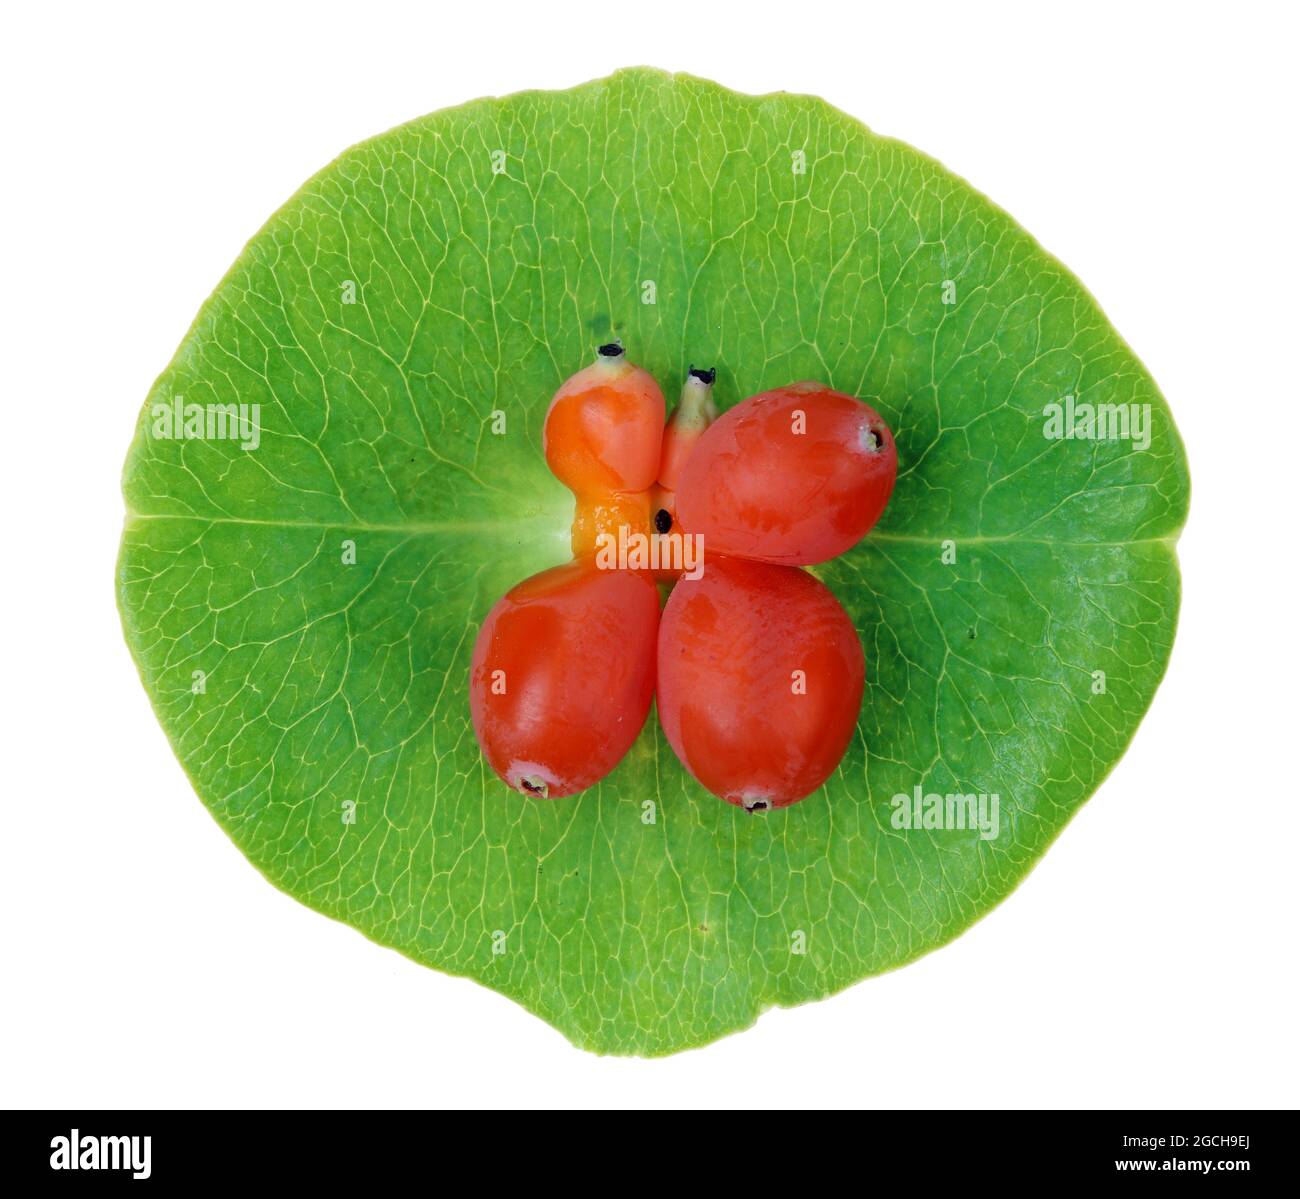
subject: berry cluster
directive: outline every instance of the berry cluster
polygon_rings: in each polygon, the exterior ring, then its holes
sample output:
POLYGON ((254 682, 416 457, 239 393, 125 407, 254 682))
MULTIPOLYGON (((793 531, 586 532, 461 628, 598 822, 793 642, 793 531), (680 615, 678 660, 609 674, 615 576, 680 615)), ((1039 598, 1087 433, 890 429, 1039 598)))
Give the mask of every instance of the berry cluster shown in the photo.
POLYGON ((492 769, 516 791, 547 799, 578 793, 611 772, 634 742, 656 694, 661 725, 679 760, 706 789, 750 812, 788 806, 819 788, 841 760, 857 721, 866 673, 863 652, 853 625, 832 592, 801 567, 825 561, 854 546, 880 518, 893 488, 898 460, 893 435, 868 405, 816 382, 801 382, 749 397, 715 420, 712 371, 691 370, 668 425, 663 394, 649 373, 628 363, 620 343, 599 348, 597 361, 565 381, 551 402, 543 431, 548 467, 576 496, 571 562, 517 584, 488 613, 474 647, 470 678, 471 714, 479 744, 492 769), (676 551, 690 538, 704 553, 696 569, 684 570, 682 554, 629 555, 610 566, 610 547, 675 539, 676 551), (657 580, 673 586, 661 616, 657 580))

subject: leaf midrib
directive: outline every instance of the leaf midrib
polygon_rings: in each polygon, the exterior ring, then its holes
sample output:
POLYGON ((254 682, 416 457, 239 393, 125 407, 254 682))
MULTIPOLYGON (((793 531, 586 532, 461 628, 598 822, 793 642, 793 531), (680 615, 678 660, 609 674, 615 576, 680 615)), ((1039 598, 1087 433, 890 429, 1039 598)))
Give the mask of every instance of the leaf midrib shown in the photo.
MULTIPOLYGON (((553 524, 549 517, 511 518, 502 520, 386 523, 342 520, 337 521, 275 520, 220 516, 202 516, 190 514, 140 513, 127 510, 126 524, 154 521, 188 521, 211 525, 232 525, 275 528, 296 528, 318 530, 340 529, 419 536, 464 533, 507 534, 522 527, 553 524)), ((932 545, 950 537, 961 545, 1000 544, 1044 545, 1072 547, 1119 548, 1148 545, 1163 545, 1172 548, 1178 540, 1178 532, 1162 536, 1113 541, 1021 537, 1017 535, 953 535, 951 531, 922 535, 876 531, 869 534, 863 545, 872 542, 932 545)))

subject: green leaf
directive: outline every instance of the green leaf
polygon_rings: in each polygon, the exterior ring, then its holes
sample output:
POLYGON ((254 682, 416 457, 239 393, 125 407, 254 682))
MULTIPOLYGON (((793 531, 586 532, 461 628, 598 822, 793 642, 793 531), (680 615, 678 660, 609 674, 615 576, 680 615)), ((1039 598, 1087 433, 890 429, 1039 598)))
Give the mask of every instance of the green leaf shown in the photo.
POLYGON ((203 802, 257 868, 295 898, 434 968, 475 978, 535 1011, 579 1045, 599 1052, 665 1054, 746 1027, 767 1007, 818 998, 944 944, 1007 895, 1117 761, 1151 700, 1170 653, 1180 592, 1174 546, 1190 488, 1181 444, 1156 385, 1077 281, 998 208, 928 158, 807 96, 742 97, 709 82, 638 68, 567 91, 481 101, 419 119, 352 149, 306 184, 246 247, 152 390, 125 468, 127 519, 117 578, 125 633, 159 718, 203 802), (856 742, 825 789, 788 811, 754 818, 701 792, 680 768, 653 721, 620 769, 578 800, 537 803, 507 792, 482 763, 468 719, 467 667, 478 622, 513 581, 566 558, 571 503, 540 455, 541 422, 554 387, 615 332, 673 395, 689 363, 717 364, 720 404, 807 376, 871 400, 898 434, 900 481, 882 526, 851 554, 818 569, 854 618, 868 655, 868 688, 856 742), (1046 438, 1044 407, 1069 395, 1079 402, 1150 406, 1150 441, 1046 438), (896 828, 893 799, 927 792, 998 794, 999 831, 896 828), (154 435, 178 396, 182 405, 260 404, 259 441, 154 435))

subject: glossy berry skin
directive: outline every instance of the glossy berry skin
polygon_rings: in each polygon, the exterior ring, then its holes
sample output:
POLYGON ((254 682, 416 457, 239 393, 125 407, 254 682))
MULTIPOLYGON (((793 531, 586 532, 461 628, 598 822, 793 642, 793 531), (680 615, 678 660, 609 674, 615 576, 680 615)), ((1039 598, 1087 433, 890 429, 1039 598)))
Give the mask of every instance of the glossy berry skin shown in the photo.
POLYGON ((577 499, 571 531, 571 544, 574 557, 590 557, 600 546, 600 537, 605 534, 617 538, 619 528, 625 526, 633 533, 648 534, 652 526, 652 509, 653 491, 613 492, 577 499))
POLYGON ((817 383, 805 382, 754 395, 735 406, 708 427, 691 452, 677 485, 677 514, 686 530, 703 535, 706 552, 789 565, 821 563, 850 549, 870 530, 883 512, 892 491, 897 470, 895 440, 882 418, 869 405, 817 383))
POLYGON ((710 556, 700 579, 678 581, 663 612, 659 637, 657 699, 660 723, 679 760, 707 790, 751 812, 789 806, 816 790, 837 767, 855 730, 864 688, 865 664, 861 644, 851 621, 832 593, 808 572, 796 568, 710 556))
MULTIPOLYGON (((683 529, 677 519, 675 489, 687 460, 707 428, 717 415, 712 395, 716 371, 712 369, 698 369, 692 366, 682 389, 678 405, 664 430, 658 480, 650 495, 649 510, 655 533, 682 536, 683 529)), ((682 571, 669 568, 656 570, 656 578, 664 582, 674 582, 682 571)))
POLYGON ((599 348, 596 362, 573 375, 555 393, 545 419, 542 442, 546 459, 553 474, 581 499, 611 492, 644 492, 652 486, 658 473, 666 407, 662 391, 649 373, 627 361, 620 344, 612 343, 599 348))
POLYGON ((487 615, 474 647, 470 675, 470 710, 478 742, 493 771, 512 789, 539 798, 555 798, 579 792, 599 781, 616 766, 636 739, 646 719, 654 691, 656 637, 659 615, 659 592, 648 574, 618 570, 598 570, 590 560, 573 562, 533 576, 508 592, 487 615))
POLYGON ((701 437, 717 416, 712 394, 716 371, 712 369, 702 370, 692 366, 683 387, 678 405, 664 430, 657 482, 661 488, 670 493, 676 489, 686 462, 701 437))

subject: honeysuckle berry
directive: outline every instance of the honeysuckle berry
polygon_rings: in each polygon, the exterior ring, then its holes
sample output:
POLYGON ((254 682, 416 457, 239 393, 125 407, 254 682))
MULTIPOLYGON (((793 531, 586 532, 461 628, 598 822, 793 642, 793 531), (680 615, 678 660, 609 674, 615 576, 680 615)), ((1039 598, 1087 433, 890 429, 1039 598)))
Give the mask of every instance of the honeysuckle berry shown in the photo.
POLYGON ((708 552, 788 565, 809 565, 825 561, 850 549, 871 529, 886 507, 897 473, 897 452, 892 434, 878 412, 859 400, 815 382, 802 382, 751 396, 722 415, 700 437, 684 467, 677 488, 677 515, 692 533, 702 534, 708 552))
POLYGON ((717 416, 712 390, 717 372, 713 369, 698 369, 692 365, 683 385, 678 405, 669 419, 663 435, 661 458, 651 505, 654 515, 656 531, 667 534, 673 527, 676 517, 676 488, 686 461, 705 431, 717 416))
POLYGON ((680 761, 707 790, 749 812, 787 807, 819 788, 840 763, 856 725, 864 689, 865 665, 861 643, 847 614, 829 589, 805 570, 711 555, 701 578, 679 580, 668 600, 660 623, 657 678, 657 707, 663 731, 680 761))
MULTIPOLYGON (((661 534, 671 533, 680 538, 686 531, 677 518, 677 499, 675 491, 682 469, 699 439, 711 423, 719 417, 714 404, 714 369, 703 369, 691 366, 681 387, 681 396, 663 434, 663 451, 659 459, 659 477, 650 493, 650 510, 653 514, 654 532, 661 534)), ((663 583, 672 583, 681 572, 666 567, 654 574, 663 583)))
POLYGON ((489 612, 476 639, 470 670, 470 712, 479 744, 491 768, 512 789, 537 799, 572 795, 596 783, 617 765, 640 733, 653 697, 659 602, 657 588, 648 574, 621 570, 599 570, 589 558, 542 572, 513 587, 489 612))
POLYGON ((577 501, 571 541, 575 555, 590 554, 600 533, 616 534, 622 524, 643 535, 649 531, 651 516, 649 490, 658 475, 666 405, 659 386, 648 372, 628 362, 621 342, 610 342, 598 347, 596 361, 564 381, 552 400, 543 425, 543 449, 553 474, 572 491, 577 501))

